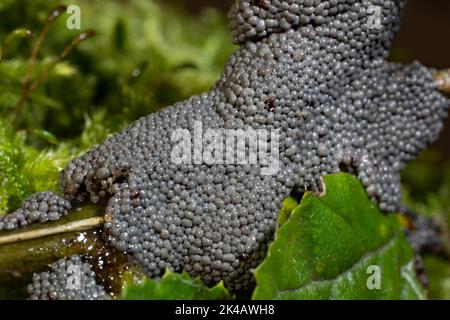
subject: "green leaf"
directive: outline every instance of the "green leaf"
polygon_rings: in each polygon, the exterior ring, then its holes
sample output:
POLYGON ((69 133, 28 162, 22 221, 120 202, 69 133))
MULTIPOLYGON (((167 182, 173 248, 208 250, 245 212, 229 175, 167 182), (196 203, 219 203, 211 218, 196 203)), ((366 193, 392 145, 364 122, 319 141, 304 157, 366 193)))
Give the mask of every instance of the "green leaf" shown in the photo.
POLYGON ((254 272, 257 286, 253 294, 253 299, 419 299, 425 296, 424 290, 417 280, 414 269, 414 255, 395 217, 381 213, 377 207, 367 196, 359 180, 348 174, 337 174, 323 177, 327 192, 324 196, 318 196, 307 191, 300 204, 292 213, 291 217, 277 232, 276 239, 270 246, 266 259, 254 272), (380 272, 380 288, 370 290, 368 284, 372 283, 374 273, 368 266, 376 266, 380 272))
POLYGON ((57 145, 58 144, 58 140, 51 132, 41 129, 33 129, 32 132, 38 137, 47 142, 51 144, 57 145))
POLYGON ((218 300, 231 299, 232 297, 228 291, 224 287, 222 282, 211 288, 209 288, 203 284, 199 277, 193 279, 186 273, 178 274, 167 270, 162 278, 158 281, 147 278, 140 284, 129 284, 125 286, 122 294, 122 298, 128 300, 218 300))
POLYGON ((282 207, 279 213, 278 218, 278 227, 280 227, 289 220, 290 217, 294 209, 299 205, 298 201, 294 198, 290 196, 283 200, 282 207))

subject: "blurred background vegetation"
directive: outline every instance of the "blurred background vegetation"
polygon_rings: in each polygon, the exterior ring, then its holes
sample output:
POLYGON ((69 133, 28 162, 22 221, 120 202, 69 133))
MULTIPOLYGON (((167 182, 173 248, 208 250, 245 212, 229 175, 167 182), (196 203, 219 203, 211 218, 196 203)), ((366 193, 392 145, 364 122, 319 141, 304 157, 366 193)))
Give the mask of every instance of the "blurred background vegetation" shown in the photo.
MULTIPOLYGON (((67 15, 63 14, 49 24, 48 16, 54 8, 61 4, 61 0, 0 0, 0 215, 16 209, 27 195, 42 190, 58 190, 58 171, 63 168, 66 162, 104 139, 108 134, 118 131, 132 121, 166 106, 208 89, 219 76, 226 59, 235 48, 231 43, 224 11, 232 1, 191 1, 111 0, 105 1, 71 0, 65 5, 76 4, 81 8, 81 30, 69 30, 66 26, 67 15), (42 31, 49 29, 41 45, 37 47, 42 31), (30 60, 35 49, 40 48, 30 69, 30 60)), ((393 50, 393 59, 407 62, 416 58, 430 66, 439 67, 450 66, 450 22, 448 18, 450 3, 444 0, 416 0, 410 2, 401 32, 393 50)), ((450 125, 447 125, 441 139, 406 169, 403 176, 406 203, 416 212, 439 219, 446 228, 450 220, 450 168, 449 153, 450 125)), ((429 297, 450 299, 450 263, 441 257, 426 257, 425 261, 431 285, 429 297)))
POLYGON ((108 133, 115 132, 133 120, 197 93, 207 90, 218 77, 227 58, 234 49, 230 42, 224 15, 216 10, 204 9, 196 17, 185 14, 181 5, 166 5, 162 7, 154 2, 145 0, 127 1, 70 1, 81 8, 81 30, 69 30, 66 26, 67 15, 63 15, 50 24, 46 23, 49 13, 60 4, 60 0, 0 0, 0 39, 4 47, 0 67, 0 173, 3 177, 0 181, 0 213, 4 213, 15 209, 27 194, 39 190, 57 188, 56 174, 66 161, 93 145, 102 141, 108 133), (29 72, 30 58, 45 24, 49 27, 48 34, 43 41, 30 76, 30 82, 37 78, 45 79, 29 95, 20 111, 19 101, 24 96, 24 82, 29 72), (78 44, 66 58, 54 64, 65 47, 82 32, 94 30, 96 35, 78 44), (19 28, 30 30, 31 35, 19 28))

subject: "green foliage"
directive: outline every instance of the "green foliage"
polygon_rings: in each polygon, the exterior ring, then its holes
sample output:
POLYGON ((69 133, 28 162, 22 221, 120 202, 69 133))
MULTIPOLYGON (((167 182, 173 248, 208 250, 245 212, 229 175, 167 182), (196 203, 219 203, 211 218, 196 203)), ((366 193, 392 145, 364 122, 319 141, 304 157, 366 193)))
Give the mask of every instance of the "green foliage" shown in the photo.
POLYGON ((0 119, 0 215, 6 213, 10 207, 17 205, 24 197, 29 189, 29 186, 23 174, 20 169, 20 165, 23 164, 23 156, 21 150, 16 146, 23 144, 23 135, 15 135, 10 125, 6 122, 0 119))
MULTIPOLYGON (((22 127, 41 128, 53 133, 60 138, 77 138, 82 131, 86 114, 108 111, 103 127, 116 131, 131 121, 167 105, 208 89, 218 77, 227 58, 233 49, 224 17, 214 10, 206 10, 197 18, 186 15, 182 9, 159 5, 152 1, 142 0, 124 1, 96 1, 79 0, 71 2, 81 7, 82 31, 92 29, 98 35, 77 46, 65 61, 58 63, 49 76, 30 96, 24 107, 26 109, 20 123, 22 127), (109 14, 98 14, 105 11, 109 14)), ((0 66, 0 112, 14 108, 21 96, 21 84, 28 69, 28 60, 31 50, 48 14, 60 2, 39 0, 31 2, 19 0, 4 4, 0 16, 0 43, 6 41, 13 42, 3 53, 4 59, 0 66), (31 29, 36 37, 32 40, 10 40, 10 34, 23 34, 18 27, 31 29)), ((34 78, 52 63, 79 30, 68 30, 65 25, 67 16, 63 15, 53 23, 43 44, 32 74, 34 78)))
POLYGON ((348 174, 338 174, 324 177, 327 192, 324 196, 317 196, 309 192, 305 194, 299 206, 294 210, 289 219, 278 231, 275 242, 271 244, 266 259, 255 271, 257 286, 253 295, 254 299, 403 299, 424 298, 424 291, 415 276, 413 265, 413 252, 407 241, 394 216, 385 216, 367 196, 360 182, 354 177, 348 174), (369 276, 366 269, 372 265, 378 265, 381 271, 381 289, 370 290, 366 283, 369 276))
MULTIPOLYGON (((36 191, 51 190, 58 191, 58 172, 63 168, 67 161, 74 157, 77 153, 69 148, 66 144, 61 144, 56 147, 40 150, 32 147, 26 144, 27 136, 27 131, 14 132, 10 123, 0 118, 0 215, 4 214, 18 208, 26 196, 36 191)), ((52 134, 46 133, 42 133, 50 138, 52 134)))
MULTIPOLYGON (((436 150, 431 149, 422 153, 418 159, 408 165, 402 173, 402 179, 404 183, 404 201, 414 212, 434 218, 440 221, 441 228, 446 231, 447 238, 449 237, 450 219, 450 162, 447 160, 436 150)), ((430 299, 450 299, 450 262, 446 259, 430 256, 425 258, 425 271, 430 283, 430 299)), ((444 244, 448 247, 449 243, 444 244)))
POLYGON ((404 184, 405 203, 414 211, 425 215, 437 218, 442 217, 446 220, 450 227, 450 161, 444 159, 442 155, 437 150, 427 150, 415 161, 408 165, 402 173, 402 177, 404 184))
POLYGON ((167 270, 166 272, 160 280, 144 279, 141 284, 132 284, 126 285, 123 291, 122 298, 128 300, 220 300, 231 299, 232 297, 228 291, 224 287, 222 282, 211 288, 206 287, 199 278, 191 279, 187 273, 178 274, 167 270))
POLYGON ((0 215, 14 210, 26 196, 35 191, 58 190, 58 173, 70 159, 103 140, 107 135, 120 129, 130 122, 170 104, 207 89, 219 75, 227 57, 233 49, 224 17, 216 11, 206 9, 199 18, 188 16, 182 9, 165 7, 148 0, 118 1, 93 1, 80 0, 70 3, 80 5, 82 17, 82 30, 93 29, 98 35, 78 45, 63 62, 56 58, 79 31, 66 29, 64 14, 49 26, 49 32, 44 40, 30 77, 35 80, 51 67, 51 71, 26 100, 18 122, 13 121, 17 116, 17 106, 23 94, 24 81, 27 76, 31 52, 50 12, 59 4, 58 0, 2 1, 0 8, 0 178, 0 215), (34 36, 30 39, 30 29, 34 36))
POLYGON ((429 299, 439 299, 450 300, 450 273, 449 262, 445 259, 434 256, 427 256, 424 260, 425 267, 429 280, 430 285, 429 292, 429 299))

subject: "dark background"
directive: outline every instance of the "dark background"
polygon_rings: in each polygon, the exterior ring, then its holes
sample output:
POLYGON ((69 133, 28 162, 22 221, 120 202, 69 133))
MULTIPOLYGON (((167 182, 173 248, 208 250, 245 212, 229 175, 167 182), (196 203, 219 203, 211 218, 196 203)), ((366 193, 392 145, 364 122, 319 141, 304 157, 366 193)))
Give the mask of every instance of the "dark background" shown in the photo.
MULTIPOLYGON (((439 68, 450 68, 450 0, 409 0, 402 23, 402 28, 394 44, 397 54, 402 56, 402 60, 418 60, 427 66, 439 68)), ((208 6, 218 8, 226 12, 233 2, 233 0, 164 0, 167 1, 177 3, 181 2, 192 14, 196 14, 203 8, 208 6)), ((446 124, 445 128, 436 144, 449 158, 450 156, 450 118, 446 124)))

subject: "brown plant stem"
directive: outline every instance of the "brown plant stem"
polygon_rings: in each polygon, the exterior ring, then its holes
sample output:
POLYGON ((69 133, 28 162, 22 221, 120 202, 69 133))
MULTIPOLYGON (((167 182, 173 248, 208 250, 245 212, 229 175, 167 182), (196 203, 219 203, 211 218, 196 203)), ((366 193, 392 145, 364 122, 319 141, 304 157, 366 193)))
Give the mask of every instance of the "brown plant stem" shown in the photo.
POLYGON ((30 87, 30 81, 35 64, 40 50, 42 46, 43 42, 47 35, 51 24, 64 12, 67 10, 66 6, 60 5, 55 8, 50 14, 47 18, 47 20, 33 48, 32 53, 29 60, 28 68, 23 81, 22 92, 19 101, 14 109, 15 114, 15 118, 14 123, 16 127, 19 120, 25 103, 28 97, 32 91, 30 87))
POLYGON ((446 94, 450 94, 450 69, 445 69, 447 70, 442 70, 436 73, 435 76, 436 85, 440 91, 446 94))

